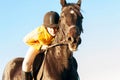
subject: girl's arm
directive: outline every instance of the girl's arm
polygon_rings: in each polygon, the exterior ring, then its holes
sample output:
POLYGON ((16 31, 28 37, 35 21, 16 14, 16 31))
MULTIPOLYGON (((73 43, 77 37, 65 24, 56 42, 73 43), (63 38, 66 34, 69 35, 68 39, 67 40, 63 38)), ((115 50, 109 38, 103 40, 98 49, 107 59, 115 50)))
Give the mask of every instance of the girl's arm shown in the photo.
POLYGON ((24 37, 23 42, 27 44, 28 45, 34 45, 39 44, 38 37, 38 28, 36 28, 36 29, 29 33, 24 37))

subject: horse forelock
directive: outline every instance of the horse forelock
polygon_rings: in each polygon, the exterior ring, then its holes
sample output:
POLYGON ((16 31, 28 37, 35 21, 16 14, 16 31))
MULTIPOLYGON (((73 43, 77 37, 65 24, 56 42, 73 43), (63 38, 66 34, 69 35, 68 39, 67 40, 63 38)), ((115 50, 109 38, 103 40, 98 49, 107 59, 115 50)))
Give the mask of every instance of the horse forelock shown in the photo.
MULTIPOLYGON (((75 18, 75 16, 72 16, 72 14, 75 14, 76 16, 76 18, 80 19, 82 19, 83 18, 81 13, 80 10, 80 6, 77 4, 73 3, 70 3, 66 4, 63 8, 62 6, 62 11, 60 15, 60 21, 63 20, 65 20, 65 19, 62 18, 64 17, 68 18, 66 20, 70 20, 70 19, 74 20, 71 18, 75 18), (68 17, 68 15, 69 15, 69 16, 68 17), (80 17, 81 18, 79 18, 79 17, 80 17)), ((73 21, 79 21, 77 19, 73 21)), ((64 23, 66 23, 65 21, 64 23)))
POLYGON ((70 3, 66 4, 63 8, 62 6, 62 12, 60 13, 63 13, 66 9, 70 8, 68 9, 73 9, 76 13, 77 14, 80 16, 81 15, 80 10, 80 6, 74 3, 70 3))

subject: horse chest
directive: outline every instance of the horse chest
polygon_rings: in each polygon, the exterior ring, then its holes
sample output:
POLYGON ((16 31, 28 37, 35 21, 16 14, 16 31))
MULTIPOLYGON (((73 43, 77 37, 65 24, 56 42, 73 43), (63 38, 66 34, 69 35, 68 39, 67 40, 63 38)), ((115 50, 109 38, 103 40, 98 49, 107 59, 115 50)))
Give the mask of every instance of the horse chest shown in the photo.
POLYGON ((53 73, 51 74, 48 72, 46 64, 44 67, 42 80, 62 80, 60 76, 56 74, 53 74, 53 73), (53 75, 57 75, 55 76, 53 78, 53 75), (52 75, 52 78, 51 76, 52 75))

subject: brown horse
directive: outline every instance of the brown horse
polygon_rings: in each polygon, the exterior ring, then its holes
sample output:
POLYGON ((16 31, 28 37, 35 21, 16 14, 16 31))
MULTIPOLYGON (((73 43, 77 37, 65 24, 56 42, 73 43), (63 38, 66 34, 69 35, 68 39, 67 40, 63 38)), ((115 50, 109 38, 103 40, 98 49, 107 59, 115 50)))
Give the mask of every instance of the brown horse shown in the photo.
MULTIPOLYGON (((83 30, 82 27, 82 20, 83 18, 81 12, 80 14, 81 0, 77 0, 79 1, 76 3, 68 3, 64 0, 61 0, 62 10, 59 22, 59 29, 54 41, 53 42, 49 48, 44 52, 47 54, 40 54, 37 56, 33 65, 33 72, 34 80, 78 80, 79 78, 77 71, 77 63, 74 57, 73 56, 73 51, 76 51, 78 47, 78 46, 81 42, 81 40, 80 35, 83 30), (43 67, 42 71, 42 75, 41 72, 39 75, 39 68, 41 71, 41 63, 43 67), (40 57, 43 56, 45 57, 40 57), (40 76, 42 77, 39 77, 40 76)), ((22 72, 21 65, 22 67, 22 62, 24 58, 16 58, 12 60, 6 65, 6 66, 4 70, 3 76, 2 80, 22 80, 22 72)))

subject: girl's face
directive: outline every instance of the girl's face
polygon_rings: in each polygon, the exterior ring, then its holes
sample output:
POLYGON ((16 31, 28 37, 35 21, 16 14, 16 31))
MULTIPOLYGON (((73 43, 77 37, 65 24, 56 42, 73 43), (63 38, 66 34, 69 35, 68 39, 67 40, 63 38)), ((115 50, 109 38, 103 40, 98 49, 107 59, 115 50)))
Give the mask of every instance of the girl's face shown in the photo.
POLYGON ((53 36, 55 36, 57 31, 57 28, 53 28, 47 27, 48 32, 53 36))

